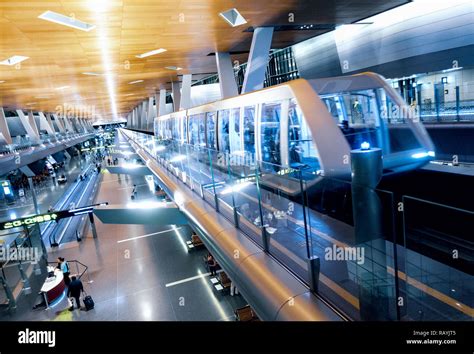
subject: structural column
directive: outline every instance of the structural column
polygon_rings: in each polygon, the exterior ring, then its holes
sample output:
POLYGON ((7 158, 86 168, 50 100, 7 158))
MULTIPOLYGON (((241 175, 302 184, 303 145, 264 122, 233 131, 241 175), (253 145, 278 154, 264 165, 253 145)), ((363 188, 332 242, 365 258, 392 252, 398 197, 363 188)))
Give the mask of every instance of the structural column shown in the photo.
POLYGON ((192 74, 183 75, 182 80, 181 94, 180 105, 179 104, 180 109, 187 109, 191 107, 191 92, 192 74))
POLYGON ((0 107, 0 134, 1 132, 3 138, 8 145, 9 145, 13 143, 9 129, 3 107, 0 107))
POLYGON ((233 97, 238 95, 238 90, 230 55, 229 53, 225 52, 216 52, 216 61, 218 72, 219 82, 221 94, 221 98, 226 98, 233 97))
POLYGON ((166 89, 162 89, 160 90, 159 99, 158 112, 158 116, 161 116, 166 114, 166 89))
POLYGON ((40 122, 40 130, 46 130, 48 134, 54 138, 55 138, 54 128, 53 127, 50 123, 46 117, 43 112, 39 112, 40 122))
POLYGON ((180 107, 181 95, 180 89, 180 85, 179 81, 176 81, 172 82, 172 86, 173 106, 173 110, 174 112, 178 111, 180 107))
POLYGON ((273 27, 259 27, 254 30, 248 61, 241 93, 246 93, 257 90, 262 89, 264 84, 265 74, 269 58, 269 51, 270 51, 273 34, 273 27))
POLYGON ((40 140, 39 134, 37 129, 36 126, 33 115, 28 114, 28 117, 25 116, 22 110, 16 110, 21 122, 27 133, 30 138, 30 139, 38 141, 40 140))

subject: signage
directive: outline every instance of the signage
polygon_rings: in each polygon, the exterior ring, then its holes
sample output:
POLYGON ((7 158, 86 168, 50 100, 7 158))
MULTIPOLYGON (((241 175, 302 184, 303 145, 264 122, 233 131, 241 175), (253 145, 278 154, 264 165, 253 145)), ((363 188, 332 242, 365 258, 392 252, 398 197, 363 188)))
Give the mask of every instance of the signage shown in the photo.
POLYGON ((34 215, 28 217, 20 218, 0 223, 0 230, 7 230, 18 227, 31 225, 46 222, 57 221, 61 219, 91 213, 93 212, 95 206, 101 205, 109 205, 106 201, 105 203, 96 204, 74 209, 66 210, 61 210, 54 212, 44 214, 34 215))

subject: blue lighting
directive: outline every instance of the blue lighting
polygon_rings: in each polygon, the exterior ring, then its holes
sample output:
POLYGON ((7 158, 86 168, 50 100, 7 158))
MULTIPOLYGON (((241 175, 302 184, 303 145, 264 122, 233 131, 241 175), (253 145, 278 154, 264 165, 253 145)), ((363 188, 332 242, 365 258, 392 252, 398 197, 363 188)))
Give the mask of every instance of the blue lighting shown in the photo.
POLYGON ((428 151, 430 152, 426 152, 416 153, 410 156, 413 158, 419 159, 420 158, 424 158, 429 156, 434 157, 435 155, 433 151, 428 151))
POLYGON ((363 150, 370 150, 370 143, 366 142, 362 142, 364 143, 361 143, 360 149, 363 150))

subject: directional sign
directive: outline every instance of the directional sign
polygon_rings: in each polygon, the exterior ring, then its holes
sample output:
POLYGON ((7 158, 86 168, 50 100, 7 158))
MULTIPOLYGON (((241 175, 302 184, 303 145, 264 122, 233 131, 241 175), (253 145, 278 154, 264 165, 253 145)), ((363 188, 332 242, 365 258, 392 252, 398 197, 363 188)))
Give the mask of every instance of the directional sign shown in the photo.
POLYGON ((8 221, 0 223, 0 230, 6 230, 11 229, 16 227, 25 226, 46 222, 55 221, 66 218, 85 214, 93 212, 95 206, 102 205, 109 205, 106 201, 105 203, 101 203, 73 209, 67 210, 61 210, 49 213, 44 214, 40 214, 8 221))

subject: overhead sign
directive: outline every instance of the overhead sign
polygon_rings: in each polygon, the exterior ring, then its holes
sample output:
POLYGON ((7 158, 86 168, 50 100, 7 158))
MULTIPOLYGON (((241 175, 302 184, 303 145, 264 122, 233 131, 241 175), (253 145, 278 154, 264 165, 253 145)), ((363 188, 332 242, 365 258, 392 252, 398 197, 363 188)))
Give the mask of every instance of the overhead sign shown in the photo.
POLYGON ((0 223, 0 230, 6 230, 18 227, 41 223, 45 222, 56 221, 66 218, 85 214, 93 212, 95 206, 102 205, 109 205, 106 201, 105 203, 96 204, 74 209, 68 210, 62 210, 54 212, 44 214, 40 214, 8 221, 0 223))

